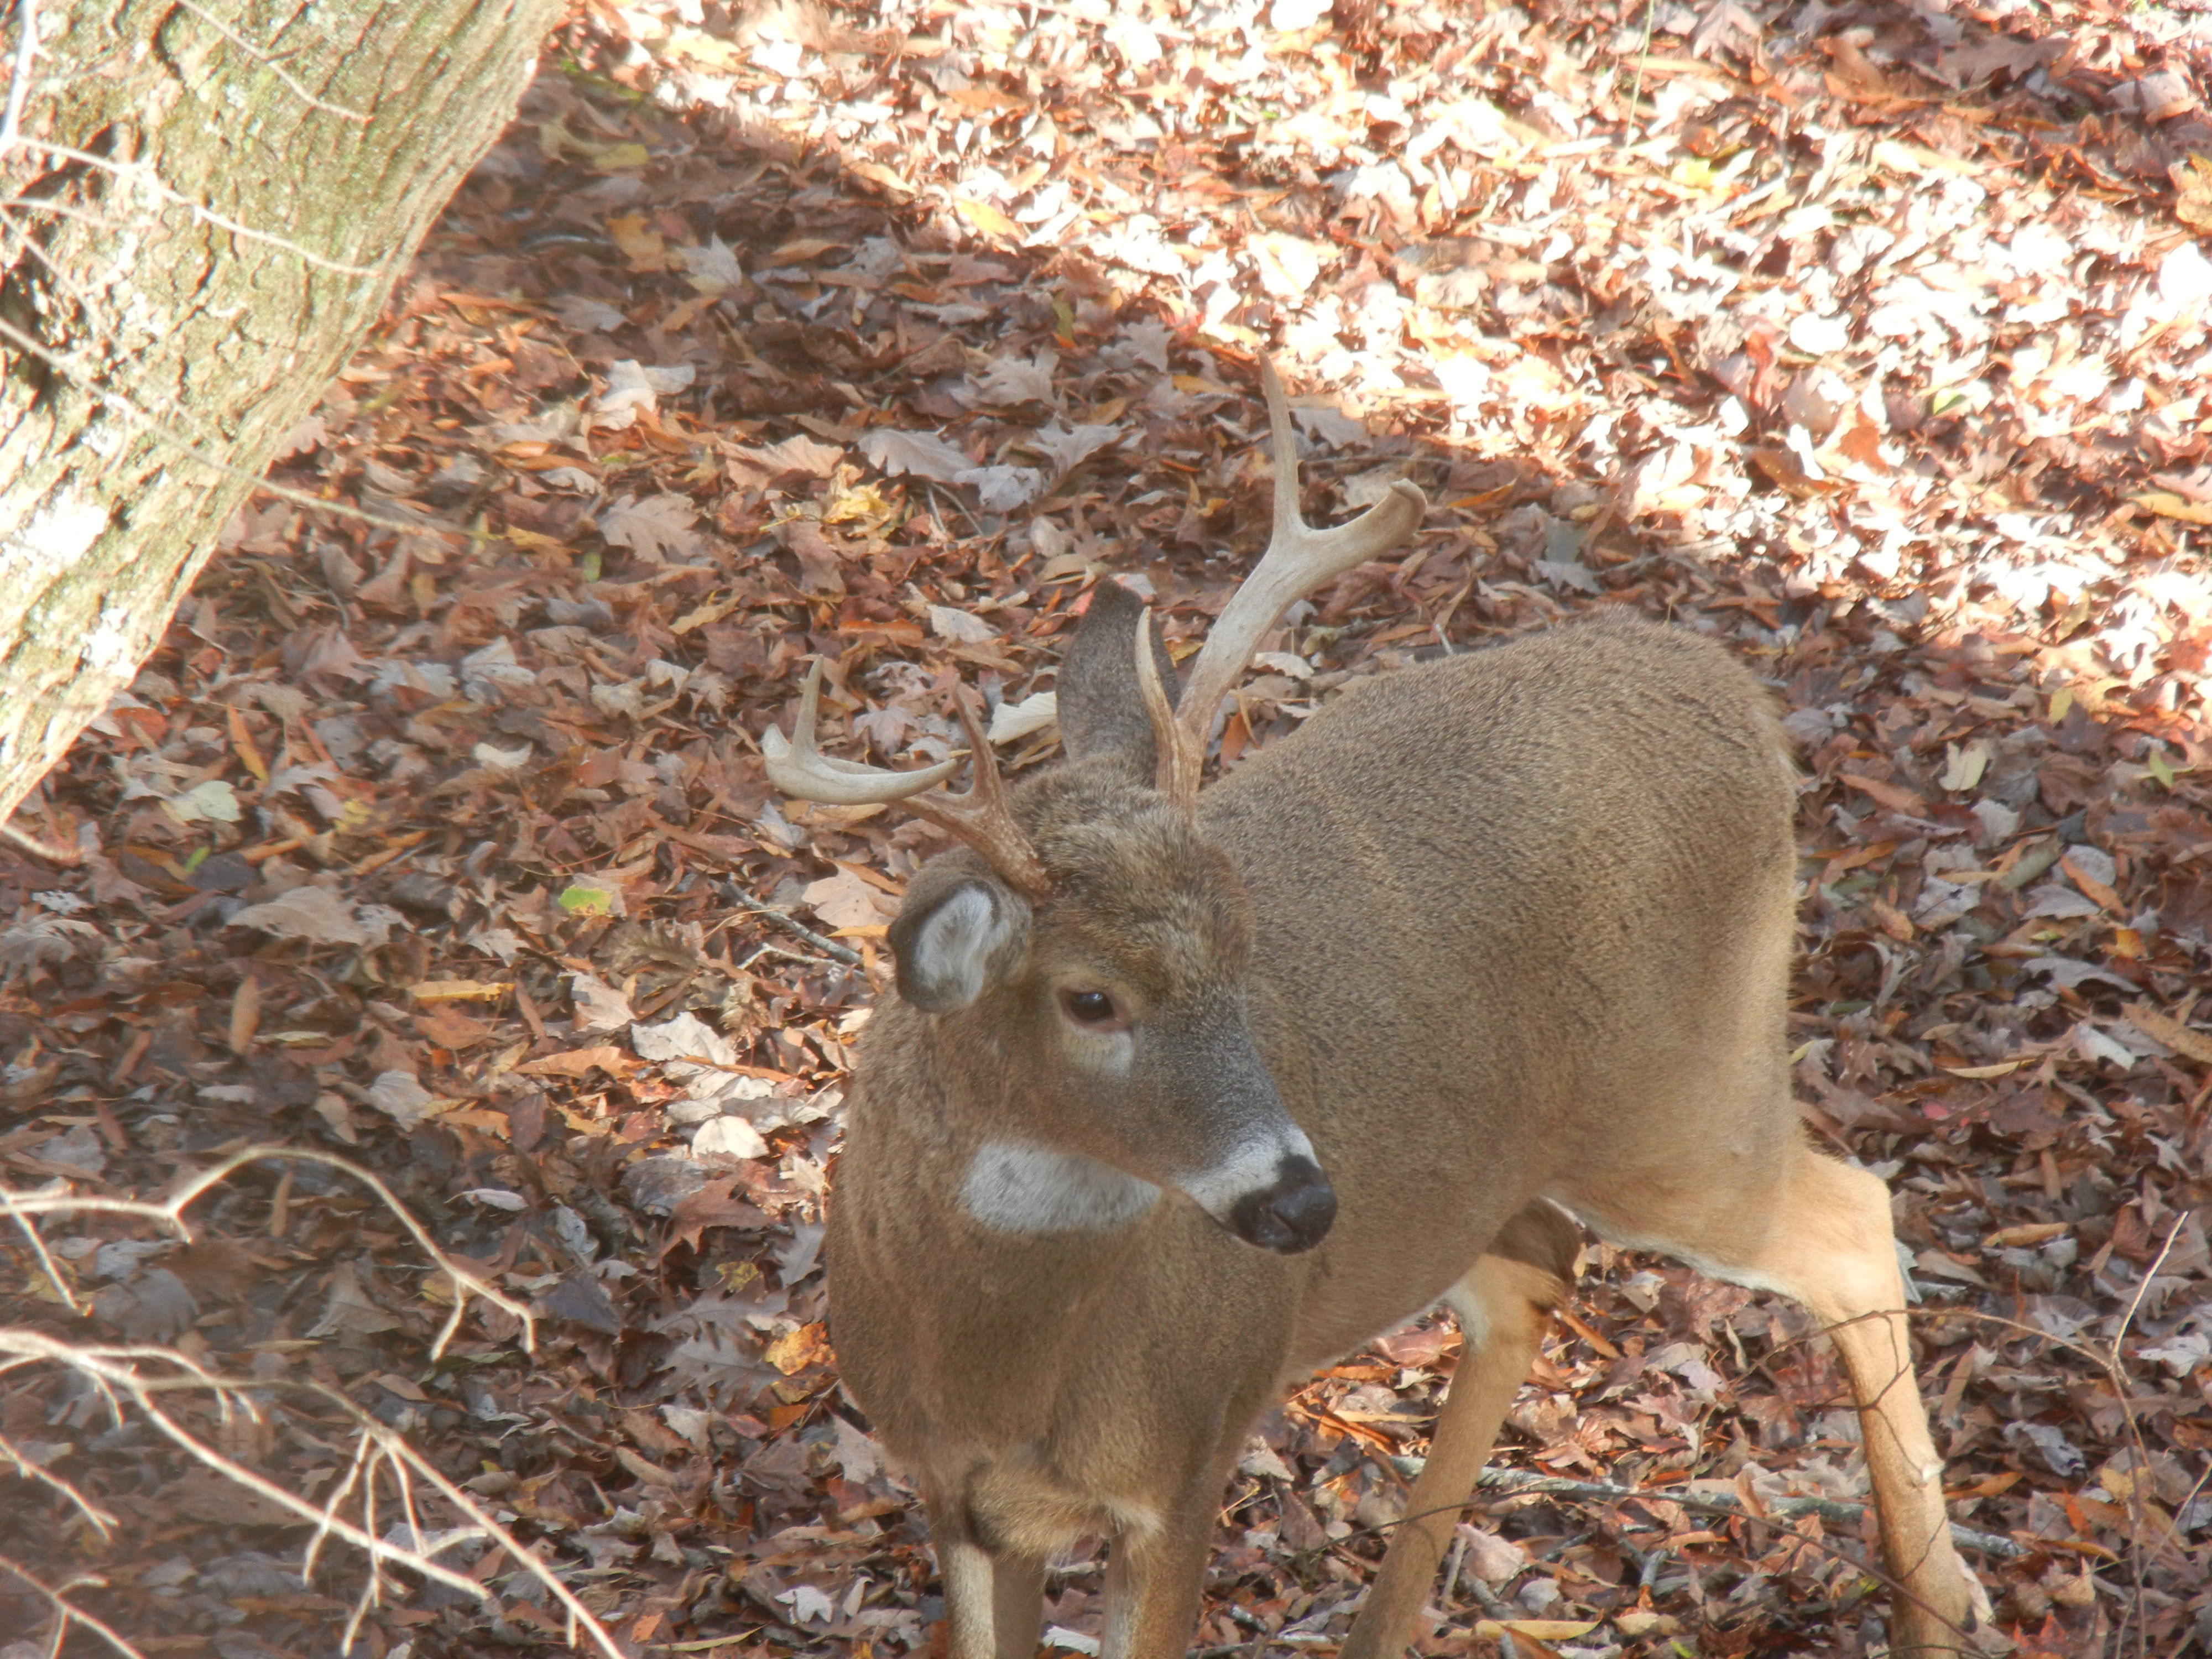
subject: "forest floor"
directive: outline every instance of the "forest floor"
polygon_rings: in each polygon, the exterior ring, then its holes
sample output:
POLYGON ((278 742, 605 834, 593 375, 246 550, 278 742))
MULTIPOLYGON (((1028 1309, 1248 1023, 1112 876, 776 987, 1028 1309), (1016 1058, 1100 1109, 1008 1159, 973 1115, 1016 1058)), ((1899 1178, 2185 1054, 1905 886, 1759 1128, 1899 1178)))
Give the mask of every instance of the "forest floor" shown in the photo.
MULTIPOLYGON (((2212 1025, 2196 1013, 2212 977, 2212 338, 2206 15, 2085 3, 1531 5, 927 3, 866 11, 650 2, 580 8, 368 342, 271 477, 417 534, 263 499, 235 522, 155 659, 15 821, 79 863, 0 848, 0 1161, 53 1212, 6 1240, 0 1323, 57 1346, 0 1376, 1 1553, 147 1656, 334 1656, 367 1581, 359 1549, 330 1540, 304 1582, 299 1498, 452 1569, 377 1582, 354 1652, 421 1659, 564 1645, 569 1594, 624 1655, 939 1652, 941 1608, 917 1505, 838 1395, 817 1255, 848 1053, 883 979, 882 929, 932 835, 890 809, 803 809, 768 787, 757 747, 818 655, 842 753, 905 767, 946 754, 951 685, 980 689, 1015 769, 1054 753, 1030 708, 1093 579, 1146 581, 1179 647, 1194 640, 1267 532, 1256 357, 1273 353, 1298 405, 1310 517, 1339 516, 1407 477, 1431 502, 1416 544, 1302 606, 1235 701, 1217 763, 1279 738, 1346 681, 1615 605, 1718 635, 1779 691, 1805 769, 1795 1069, 1811 1132, 1891 1180, 1947 1485, 2009 1649, 2023 1656, 2212 1654, 2212 1025), (327 1162, 252 1159, 195 1200, 189 1244, 145 1216, 105 1209, 270 1144, 340 1155, 382 1176, 398 1206, 327 1162), (235 1379, 110 1402, 83 1353, 138 1344, 138 1373, 235 1379), (434 1472, 563 1589, 459 1526, 434 1472), (247 1493, 183 1439, 267 1483, 247 1493)), ((1496 1462, 1589 1487, 1485 1493, 1462 1530, 1431 1651, 1614 1656, 1868 1655, 1881 1645, 1855 1425, 1832 1360, 1792 1308, 1596 1244, 1496 1462)), ((1271 1416, 1226 1496, 1200 1650, 1328 1650, 1366 1582, 1458 1339, 1438 1321, 1378 1340, 1271 1416)), ((1053 1577, 1052 1642, 1095 1651, 1101 1576, 1095 1555, 1053 1577)), ((0 1572, 0 1656, 46 1655, 54 1604, 0 1572)))

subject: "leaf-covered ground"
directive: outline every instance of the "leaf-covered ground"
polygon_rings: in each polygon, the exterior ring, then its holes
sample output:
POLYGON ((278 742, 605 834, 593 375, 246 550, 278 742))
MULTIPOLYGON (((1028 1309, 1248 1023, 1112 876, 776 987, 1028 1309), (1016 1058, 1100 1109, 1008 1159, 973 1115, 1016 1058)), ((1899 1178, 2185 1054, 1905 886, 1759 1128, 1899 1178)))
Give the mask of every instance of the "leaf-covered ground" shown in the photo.
MULTIPOLYGON (((1796 1068, 1812 1131, 1887 1176, 1921 1297, 1922 1381, 2006 1638, 2023 1655, 2212 1653, 2212 1260, 2205 1240, 2212 1033, 2195 1015, 2212 970, 2212 586, 2201 526, 2212 522, 2212 160, 2203 14, 2094 5, 1557 4, 885 4, 879 12, 661 1, 578 9, 507 136, 456 201, 386 319, 271 476, 380 518, 479 531, 403 534, 267 498, 239 520, 152 663, 14 822, 83 858, 64 866, 0 844, 0 1149, 7 1185, 143 1197, 249 1143, 342 1151, 390 1179, 441 1243, 540 1312, 534 1358, 511 1316, 475 1312, 434 1364, 446 1283, 368 1194, 320 1164, 266 1163, 200 1202, 192 1246, 115 1216, 45 1228, 81 1316, 11 1232, 0 1321, 76 1341, 154 1341, 266 1387, 260 1425, 201 1425, 233 1455, 310 1498, 343 1477, 343 1436, 287 1379, 337 1389, 486 1500, 635 1653, 890 1654, 931 1649, 941 1610, 916 1507, 838 1397, 817 1257, 845 1067, 881 973, 880 927, 933 833, 885 809, 801 809, 768 789, 752 734, 788 717, 800 666, 819 654, 843 753, 903 766, 945 755, 954 681, 982 690, 1008 765, 1048 763, 1054 737, 1026 710, 1096 575, 1148 581, 1177 641, 1194 641, 1267 532, 1255 355, 1274 352, 1298 403, 1311 514, 1342 514, 1408 476, 1433 503, 1417 546, 1347 575, 1295 612, 1235 702, 1218 764, 1281 737, 1346 680, 1613 603, 1723 636, 1778 690, 1806 767, 1796 1068)), ((1486 1493, 1463 1529, 1434 1650, 1700 1656, 1869 1653, 1884 1601, 1851 1510, 1771 1513, 1790 1494, 1852 1502, 1864 1489, 1837 1369, 1791 1308, 1593 1246, 1583 1290, 1514 1414, 1501 1465, 1638 1490, 1632 1499, 1486 1493)), ((48 1486, 4 1476, 0 1547, 157 1655, 329 1656, 361 1575, 343 1548, 299 1579, 307 1540, 51 1365, 0 1375, 0 1431, 15 1455, 129 1517, 103 1544, 48 1486)), ((1200 1647, 1326 1650, 1364 1586, 1458 1340, 1441 1324, 1388 1337, 1287 1401, 1227 1493, 1200 1647)), ((563 1644, 562 1620, 509 1558, 464 1542, 445 1554, 491 1596, 400 1582, 356 1650, 420 1659, 563 1644)), ((1099 1629, 1096 1557, 1054 1577, 1053 1641, 1080 1650, 1099 1629)), ((40 1654, 48 1608, 0 1573, 0 1656, 40 1654)))

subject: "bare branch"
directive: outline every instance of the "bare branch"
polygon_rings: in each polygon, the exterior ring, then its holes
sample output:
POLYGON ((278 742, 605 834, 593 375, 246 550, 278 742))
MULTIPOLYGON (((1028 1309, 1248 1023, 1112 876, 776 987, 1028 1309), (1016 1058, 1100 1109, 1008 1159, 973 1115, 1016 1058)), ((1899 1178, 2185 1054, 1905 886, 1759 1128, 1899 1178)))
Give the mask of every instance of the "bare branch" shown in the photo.
POLYGON ((81 1314, 83 1310, 35 1227, 27 1213, 14 1209, 8 1203, 9 1195, 5 1188, 0 1188, 0 1208, 7 1208, 26 1236, 40 1263, 66 1308, 73 1314, 81 1314))
POLYGON ((224 38, 257 60, 307 106, 356 123, 366 124, 372 118, 368 115, 320 99, 282 68, 266 51, 258 47, 191 0, 176 0, 179 4, 218 31, 224 38))
POLYGON ((370 1188, 452 1283, 454 1308, 430 1352, 433 1361, 441 1358, 465 1315, 468 1297, 474 1296, 521 1320, 524 1351, 535 1353, 535 1316, 528 1307, 449 1258, 393 1192, 376 1176, 343 1157, 303 1148, 261 1146, 243 1149, 186 1180, 166 1201, 155 1202, 74 1194, 66 1191, 21 1193, 0 1186, 0 1212, 21 1218, 42 1214, 98 1212, 133 1216, 171 1227, 186 1242, 194 1235, 182 1214, 200 1197, 249 1164, 270 1158, 318 1163, 354 1177, 370 1188))
POLYGON ((58 1623, 52 1650, 58 1653, 68 1628, 73 1625, 92 1632, 127 1659, 148 1659, 142 1650, 101 1620, 65 1600, 67 1591, 81 1584, 94 1588, 105 1588, 105 1580, 82 1577, 58 1588, 49 1586, 10 1557, 0 1556, 0 1568, 30 1587, 55 1610, 58 1623))
POLYGON ((862 959, 858 953, 811 930, 784 911, 756 900, 732 880, 717 884, 720 891, 729 901, 744 910, 768 918, 846 966, 861 966, 862 959))
POLYGON ((155 438, 215 473, 249 485, 256 492, 272 495, 313 511, 408 535, 455 534, 477 542, 500 539, 495 533, 440 521, 413 523, 373 514, 357 507, 314 496, 221 461, 113 391, 90 382, 72 364, 4 320, 0 319, 0 337, 55 369, 88 396, 94 398, 143 427, 155 438))
POLYGON ((17 134, 15 143, 107 173, 126 183, 137 185, 163 201, 188 210, 198 220, 235 235, 288 252, 311 266, 340 275, 368 278, 381 275, 383 265, 357 265, 330 258, 279 235, 256 229, 222 214, 165 184, 147 165, 120 164, 97 155, 42 140, 25 138, 17 134))
POLYGON ((0 1435, 0 1455, 14 1463, 21 1478, 50 1487, 70 1504, 104 1539, 112 1537, 117 1523, 115 1516, 94 1504, 74 1485, 24 1456, 6 1437, 0 1435))
POLYGON ((0 823, 0 837, 26 854, 53 865, 64 866, 73 866, 82 863, 82 854, 76 849, 60 848, 6 823, 0 823))
POLYGON ((17 15, 19 37, 16 44, 4 113, 0 113, 0 155, 13 149, 18 141, 21 115, 26 100, 32 69, 39 48, 37 0, 18 0, 17 15))
POLYGON ((406 1441, 341 1392, 314 1381, 228 1377, 211 1370, 175 1350, 148 1346, 80 1346, 23 1330, 0 1330, 0 1351, 56 1363, 128 1395, 140 1413, 183 1451, 241 1487, 313 1524, 315 1533, 302 1554, 302 1582, 312 1573, 324 1539, 333 1535, 368 1556, 370 1572, 349 1631, 381 1600, 386 1569, 395 1565, 482 1600, 491 1593, 474 1579, 438 1563, 432 1553, 472 1537, 486 1538, 536 1577, 561 1604, 576 1630, 588 1634, 608 1659, 623 1659, 610 1634, 550 1567, 406 1441), (255 1413, 250 1391, 285 1389, 303 1392, 346 1417, 356 1430, 355 1455, 346 1476, 317 1504, 283 1488, 201 1441, 159 1405, 158 1395, 181 1388, 215 1395, 220 1406, 255 1413), (374 1478, 380 1468, 389 1468, 413 1547, 385 1541, 379 1523, 374 1478), (415 1488, 417 1483, 434 1491, 467 1522, 462 1528, 433 1534, 422 1522, 415 1488), (338 1510, 357 1489, 362 1504, 359 1525, 340 1518, 338 1510), (140 1367, 149 1361, 174 1367, 179 1376, 150 1376, 140 1367))
MULTIPOLYGON (((244 1466, 204 1443, 161 1408, 157 1395, 172 1390, 180 1379, 191 1388, 219 1394, 240 1394, 261 1383, 218 1376, 177 1350, 149 1347, 99 1347, 73 1345, 19 1328, 0 1330, 0 1347, 46 1359, 107 1382, 131 1398, 140 1413, 183 1451, 235 1485, 307 1522, 320 1524, 376 1561, 389 1560, 480 1600, 488 1592, 473 1580, 415 1551, 386 1542, 371 1530, 356 1528, 244 1466), (185 1379, 146 1378, 138 1371, 138 1362, 151 1358, 185 1372, 185 1379), (149 1386, 166 1381, 169 1388, 149 1386)), ((349 1411, 364 1433, 382 1438, 390 1432, 334 1390, 321 1390, 328 1399, 349 1411)))

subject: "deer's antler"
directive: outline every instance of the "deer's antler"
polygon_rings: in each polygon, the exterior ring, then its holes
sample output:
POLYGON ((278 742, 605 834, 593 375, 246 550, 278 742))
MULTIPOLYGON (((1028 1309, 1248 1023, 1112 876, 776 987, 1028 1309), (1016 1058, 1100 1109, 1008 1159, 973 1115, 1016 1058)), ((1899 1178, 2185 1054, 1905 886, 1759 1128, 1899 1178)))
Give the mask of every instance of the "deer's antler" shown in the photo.
MULTIPOLYGON (((1426 508, 1421 490, 1404 480, 1394 483, 1388 495, 1350 523, 1325 530, 1307 526, 1301 518, 1297 450, 1283 390, 1271 362, 1263 357, 1260 369, 1271 423, 1274 471, 1273 530, 1268 550, 1224 609, 1198 655, 1175 710, 1172 738, 1158 726, 1158 700, 1146 693, 1161 740, 1159 787, 1188 811, 1194 807, 1203 757, 1214 713, 1248 664, 1257 644, 1295 600, 1359 563, 1390 550, 1415 532, 1426 508)), ((1145 673, 1150 660, 1148 629, 1139 635, 1139 674, 1145 673)))
POLYGON ((1003 878, 1030 897, 1042 897, 1050 890, 1048 878, 1027 835, 1007 809, 1004 786, 991 750, 962 689, 955 690, 956 706, 970 747, 975 773, 969 790, 954 795, 938 787, 958 769, 958 757, 913 771, 899 772, 838 759, 820 754, 815 738, 823 667, 817 659, 806 678, 791 740, 772 726, 762 734, 761 746, 768 777, 782 792, 792 798, 838 805, 902 802, 908 811, 952 834, 982 855, 1003 878))

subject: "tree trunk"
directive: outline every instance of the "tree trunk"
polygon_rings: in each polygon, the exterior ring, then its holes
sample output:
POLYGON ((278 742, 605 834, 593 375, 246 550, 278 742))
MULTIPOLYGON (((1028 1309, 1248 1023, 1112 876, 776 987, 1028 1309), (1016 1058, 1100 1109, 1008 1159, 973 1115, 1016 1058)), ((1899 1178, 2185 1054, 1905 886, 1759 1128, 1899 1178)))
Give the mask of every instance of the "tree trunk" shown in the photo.
POLYGON ((514 111, 561 0, 114 0, 46 1, 16 143, 0 140, 0 824, 137 671, 281 440, 304 418, 375 319, 435 216, 514 111))

